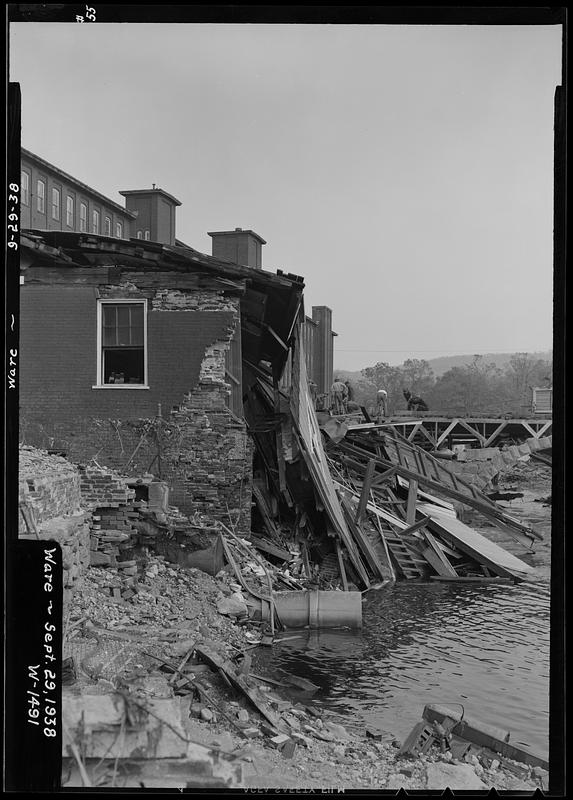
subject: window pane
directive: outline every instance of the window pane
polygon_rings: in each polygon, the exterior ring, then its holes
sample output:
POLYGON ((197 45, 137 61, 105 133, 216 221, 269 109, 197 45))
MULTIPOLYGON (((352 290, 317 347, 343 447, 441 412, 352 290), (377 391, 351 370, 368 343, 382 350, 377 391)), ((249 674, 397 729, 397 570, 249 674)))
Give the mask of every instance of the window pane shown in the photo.
POLYGON ((112 346, 117 344, 116 339, 116 327, 103 327, 103 342, 104 346, 112 346))
POLYGON ((103 304, 103 322, 104 326, 110 326, 115 327, 116 323, 116 312, 117 306, 109 304, 103 304))
POLYGON ((130 307, 131 309, 131 325, 135 327, 136 326, 143 326, 143 305, 139 304, 135 305, 135 304, 130 307))
POLYGON ((21 200, 24 205, 29 205, 29 180, 27 172, 21 172, 21 200))
POLYGON ((130 321, 130 306, 126 304, 119 304, 117 307, 117 311, 118 325, 122 327, 129 327, 130 321))
POLYGON ((131 344, 130 337, 130 330, 129 326, 120 326, 117 330, 117 344, 121 346, 128 346, 131 344))
POLYGON ((104 383, 109 384, 143 384, 144 380, 144 352, 143 348, 136 348, 134 349, 114 349, 104 350, 103 357, 103 373, 104 383))

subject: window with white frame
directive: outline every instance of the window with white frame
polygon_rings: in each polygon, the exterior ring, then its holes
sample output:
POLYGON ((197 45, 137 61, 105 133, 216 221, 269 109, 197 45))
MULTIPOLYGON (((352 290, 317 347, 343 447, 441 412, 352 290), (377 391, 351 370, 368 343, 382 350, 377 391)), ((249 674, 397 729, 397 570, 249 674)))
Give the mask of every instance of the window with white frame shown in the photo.
POLYGON ((52 188, 52 194, 51 207, 52 219, 59 221, 60 219, 60 190, 56 188, 52 188))
POLYGON ((29 205, 29 175, 26 171, 21 171, 21 201, 23 205, 29 205))
POLYGON ((88 211, 87 204, 81 201, 80 206, 80 232, 87 232, 87 215, 88 211))
POLYGON ((98 209, 93 209, 92 214, 92 233, 96 234, 100 234, 100 213, 98 209))
POLYGON ((45 193, 46 185, 44 180, 38 179, 37 184, 37 211, 40 213, 45 213, 45 193))
POLYGON ((107 215, 104 219, 104 235, 107 236, 111 236, 112 222, 111 218, 107 215))
POLYGON ((147 315, 147 301, 121 300, 99 300, 98 305, 98 386, 130 386, 147 384, 147 359, 146 355, 147 337, 146 319, 147 315))
POLYGON ((150 232, 149 230, 145 230, 144 235, 144 239, 148 241, 150 240, 150 232))
POLYGON ((141 239, 140 240, 143 238, 143 234, 142 230, 138 230, 137 233, 137 239, 141 239))
POLYGON ((68 227, 74 227, 74 211, 75 213, 74 204, 75 206, 74 199, 71 195, 67 195, 66 202, 66 223, 68 227))
POLYGON ((123 238, 123 226, 122 222, 118 221, 116 223, 115 234, 116 238, 123 238))

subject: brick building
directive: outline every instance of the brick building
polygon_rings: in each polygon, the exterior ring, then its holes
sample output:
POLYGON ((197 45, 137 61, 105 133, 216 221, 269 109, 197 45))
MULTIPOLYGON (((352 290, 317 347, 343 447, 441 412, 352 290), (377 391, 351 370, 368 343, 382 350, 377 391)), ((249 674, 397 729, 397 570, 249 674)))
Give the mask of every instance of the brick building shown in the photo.
POLYGON ((154 186, 150 189, 123 190, 119 192, 125 199, 125 208, 28 150, 21 148, 21 225, 23 229, 37 229, 55 231, 89 233, 122 239, 135 238, 167 244, 175 244, 176 221, 175 216, 176 208, 181 205, 179 200, 163 190, 154 186))
POLYGON ((22 148, 21 335, 20 431, 23 443, 65 453, 73 461, 85 463, 91 459, 131 475, 153 472, 170 483, 172 501, 187 513, 198 512, 235 520, 249 528, 252 445, 246 431, 244 399, 261 374, 268 373, 276 386, 288 387, 290 341, 297 326, 307 347, 308 372, 326 395, 331 387, 333 358, 330 308, 313 306, 312 319, 304 316, 301 278, 262 270, 262 247, 266 241, 252 229, 211 231, 212 257, 198 252, 177 239, 175 213, 180 201, 160 188, 124 190, 125 208, 29 151, 22 148))
POLYGON ((249 530, 250 521, 252 468, 252 448, 243 414, 243 397, 263 373, 269 375, 278 386, 302 303, 303 279, 225 262, 184 247, 134 240, 122 241, 86 234, 39 230, 21 234, 20 432, 24 444, 64 452, 73 462, 86 463, 93 459, 134 477, 151 471, 170 484, 172 501, 187 514, 198 513, 249 530))

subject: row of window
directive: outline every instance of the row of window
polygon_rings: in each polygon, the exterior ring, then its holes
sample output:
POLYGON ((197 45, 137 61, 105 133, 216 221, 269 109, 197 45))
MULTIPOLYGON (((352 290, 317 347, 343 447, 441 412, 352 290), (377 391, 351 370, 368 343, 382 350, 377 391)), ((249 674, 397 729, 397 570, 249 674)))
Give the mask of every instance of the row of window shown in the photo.
MULTIPOLYGON (((46 205, 46 184, 44 180, 38 178, 37 182, 36 193, 37 212, 44 214, 46 205)), ((51 218, 59 222, 61 213, 61 194, 59 188, 52 188, 51 197, 51 218)), ((66 198, 66 225, 71 228, 75 228, 75 198, 68 194, 66 198)), ((23 205, 30 205, 30 196, 29 175, 22 170, 21 177, 21 201, 23 205)), ((79 226, 80 232, 88 232, 88 204, 80 201, 79 210, 79 226)), ((100 210, 92 209, 90 233, 101 234, 100 210)), ((112 217, 105 215, 102 233, 107 236, 112 236, 112 217)), ((120 220, 115 222, 115 238, 123 238, 123 224, 120 220)))

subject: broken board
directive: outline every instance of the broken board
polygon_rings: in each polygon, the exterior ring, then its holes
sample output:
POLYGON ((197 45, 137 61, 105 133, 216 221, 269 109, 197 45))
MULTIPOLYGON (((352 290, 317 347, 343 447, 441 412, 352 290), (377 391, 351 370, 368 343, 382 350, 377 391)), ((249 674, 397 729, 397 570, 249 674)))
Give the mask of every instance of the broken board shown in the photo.
POLYGON ((449 545, 469 555, 480 564, 484 564, 497 575, 510 578, 517 581, 523 581, 532 571, 532 567, 457 519, 453 518, 428 504, 424 504, 418 508, 432 519, 428 526, 449 545))

